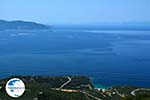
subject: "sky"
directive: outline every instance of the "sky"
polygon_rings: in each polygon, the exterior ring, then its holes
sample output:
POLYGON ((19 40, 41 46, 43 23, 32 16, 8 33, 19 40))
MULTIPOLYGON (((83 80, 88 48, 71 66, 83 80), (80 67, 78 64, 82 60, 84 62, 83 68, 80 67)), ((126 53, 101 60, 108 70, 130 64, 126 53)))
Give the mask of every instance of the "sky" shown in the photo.
POLYGON ((0 19, 7 20, 18 20, 33 21, 41 23, 50 24, 90 24, 111 23, 150 23, 150 0, 0 0, 0 19))

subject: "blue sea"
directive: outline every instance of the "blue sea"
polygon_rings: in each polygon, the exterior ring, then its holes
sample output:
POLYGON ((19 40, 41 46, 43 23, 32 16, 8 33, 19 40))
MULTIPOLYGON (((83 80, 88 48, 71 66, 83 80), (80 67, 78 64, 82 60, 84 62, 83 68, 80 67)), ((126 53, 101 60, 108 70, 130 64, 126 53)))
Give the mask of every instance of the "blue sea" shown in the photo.
POLYGON ((150 87, 150 31, 122 30, 110 30, 88 29, 60 28, 56 28, 51 30, 34 30, 30 31, 24 30, 10 30, 0 31, 0 78, 8 77, 14 75, 85 75, 90 77, 94 84, 99 84, 99 86, 103 86, 122 85, 128 85, 144 87, 150 87))

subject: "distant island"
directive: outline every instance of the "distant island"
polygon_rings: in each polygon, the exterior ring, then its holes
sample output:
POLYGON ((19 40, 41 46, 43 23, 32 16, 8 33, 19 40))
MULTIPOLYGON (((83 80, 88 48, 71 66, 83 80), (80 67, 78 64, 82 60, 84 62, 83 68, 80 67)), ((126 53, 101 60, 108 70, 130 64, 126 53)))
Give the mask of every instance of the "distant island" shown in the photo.
POLYGON ((150 89, 148 88, 143 88, 131 86, 113 86, 105 89, 97 88, 94 87, 89 77, 83 76, 14 76, 3 79, 0 79, 0 100, 14 100, 14 98, 9 97, 5 91, 5 86, 8 80, 12 78, 19 78, 24 81, 26 86, 26 90, 23 96, 20 97, 16 100, 150 100, 150 89))
POLYGON ((49 29, 50 27, 51 26, 41 24, 34 22, 23 21, 19 20, 15 21, 10 21, 0 20, 0 30, 36 30, 49 29))

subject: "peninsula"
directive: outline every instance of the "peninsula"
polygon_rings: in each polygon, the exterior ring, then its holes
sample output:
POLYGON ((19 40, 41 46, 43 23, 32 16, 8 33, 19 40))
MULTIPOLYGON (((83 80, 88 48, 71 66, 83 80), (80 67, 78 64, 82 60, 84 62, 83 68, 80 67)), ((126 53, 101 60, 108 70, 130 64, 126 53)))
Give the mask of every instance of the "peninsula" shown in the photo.
POLYGON ((36 23, 36 22, 22 21, 21 20, 11 21, 0 20, 0 30, 36 30, 49 29, 50 27, 50 26, 42 24, 36 23))

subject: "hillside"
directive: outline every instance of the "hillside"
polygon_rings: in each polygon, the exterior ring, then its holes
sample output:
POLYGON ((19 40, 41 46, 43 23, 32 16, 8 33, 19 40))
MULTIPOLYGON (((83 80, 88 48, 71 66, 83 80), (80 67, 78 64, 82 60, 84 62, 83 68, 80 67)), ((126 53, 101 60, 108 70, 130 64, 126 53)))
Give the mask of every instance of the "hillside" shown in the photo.
POLYGON ((10 78, 2 79, 0 81, 0 100, 14 100, 14 98, 9 97, 5 91, 5 85, 8 80, 15 77, 19 78, 23 80, 26 86, 26 90, 23 96, 20 97, 16 99, 15 100, 150 100, 150 89, 147 89, 130 86, 119 86, 111 87, 107 89, 95 89, 91 82, 89 78, 85 76, 15 76, 10 78))

